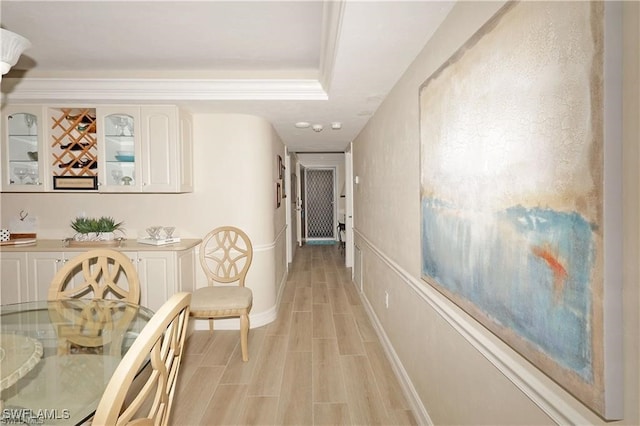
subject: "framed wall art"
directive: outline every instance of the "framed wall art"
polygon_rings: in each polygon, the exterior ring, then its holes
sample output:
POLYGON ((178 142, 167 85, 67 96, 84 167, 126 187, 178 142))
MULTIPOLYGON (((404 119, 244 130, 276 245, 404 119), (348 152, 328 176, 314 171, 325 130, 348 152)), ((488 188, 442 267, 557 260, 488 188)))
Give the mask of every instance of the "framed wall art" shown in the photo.
POLYGON ((616 105, 617 86, 608 79, 618 71, 605 57, 616 60, 609 35, 605 44, 605 16, 616 15, 604 2, 510 2, 422 85, 419 92, 421 156, 421 258, 423 279, 451 300, 604 419, 617 419, 622 415, 621 272, 621 149, 618 124, 605 125, 606 105, 616 105))
POLYGON ((284 177, 284 166, 282 158, 279 154, 277 157, 277 165, 278 179, 282 180, 284 177))

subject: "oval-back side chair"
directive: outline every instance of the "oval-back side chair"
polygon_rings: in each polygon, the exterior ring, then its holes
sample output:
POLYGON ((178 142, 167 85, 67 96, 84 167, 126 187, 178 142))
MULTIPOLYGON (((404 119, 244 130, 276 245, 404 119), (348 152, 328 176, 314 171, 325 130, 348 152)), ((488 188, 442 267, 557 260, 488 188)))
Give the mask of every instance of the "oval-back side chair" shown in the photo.
POLYGON ((105 389, 92 421, 92 425, 122 425, 129 424, 168 425, 180 367, 189 317, 190 293, 177 293, 164 303, 140 333, 117 367, 105 389), (145 372, 138 374, 145 367, 145 372))
POLYGON ((209 318, 210 329, 213 333, 213 319, 219 318, 240 317, 241 342, 242 358, 244 362, 248 361, 248 334, 250 326, 249 315, 252 305, 252 291, 245 286, 245 279, 252 261, 253 251, 251 241, 245 232, 238 228, 230 226, 221 226, 208 233, 201 242, 199 249, 199 259, 204 272, 208 280, 208 286, 196 289, 193 293, 191 308, 191 316, 195 318, 209 318), (238 285, 229 285, 236 282, 238 285))
MULTIPOLYGON (((140 286, 138 274, 131 260, 124 254, 118 251, 109 249, 95 249, 80 254, 72 258, 56 273, 49 287, 48 300, 53 301, 82 298, 121 300, 138 305, 140 298, 140 286)), ((130 320, 135 316, 135 312, 120 306, 108 305, 93 306, 89 305, 75 318, 61 318, 55 304, 51 303, 49 312, 54 322, 61 325, 58 331, 59 346, 57 351, 60 355, 84 348, 100 348, 109 343, 112 351, 121 351, 122 336, 109 335, 113 328, 110 322, 116 320, 120 322, 130 320), (100 312, 95 310, 100 307, 100 312)))

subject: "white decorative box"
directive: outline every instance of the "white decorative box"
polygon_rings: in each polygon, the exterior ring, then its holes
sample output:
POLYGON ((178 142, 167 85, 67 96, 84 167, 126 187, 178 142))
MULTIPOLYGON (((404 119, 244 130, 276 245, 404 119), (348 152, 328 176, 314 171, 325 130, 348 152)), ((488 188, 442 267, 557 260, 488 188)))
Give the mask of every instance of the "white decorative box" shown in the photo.
POLYGON ((142 244, 146 244, 158 246, 176 243, 181 241, 181 237, 172 237, 170 238, 159 239, 145 238, 139 238, 138 237, 137 242, 142 244))

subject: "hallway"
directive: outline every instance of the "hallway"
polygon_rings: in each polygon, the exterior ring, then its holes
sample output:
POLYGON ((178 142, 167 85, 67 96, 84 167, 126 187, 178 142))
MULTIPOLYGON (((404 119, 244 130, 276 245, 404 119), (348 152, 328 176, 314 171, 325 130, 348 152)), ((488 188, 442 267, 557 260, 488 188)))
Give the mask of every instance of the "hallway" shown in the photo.
POLYGON ((251 330, 249 337, 249 363, 241 362, 238 331, 219 330, 212 335, 207 331, 197 331, 188 339, 174 402, 172 424, 179 425, 284 425, 368 425, 372 424, 399 425, 415 424, 415 420, 359 298, 337 246, 320 245, 298 248, 284 291, 277 320, 269 325, 251 330))

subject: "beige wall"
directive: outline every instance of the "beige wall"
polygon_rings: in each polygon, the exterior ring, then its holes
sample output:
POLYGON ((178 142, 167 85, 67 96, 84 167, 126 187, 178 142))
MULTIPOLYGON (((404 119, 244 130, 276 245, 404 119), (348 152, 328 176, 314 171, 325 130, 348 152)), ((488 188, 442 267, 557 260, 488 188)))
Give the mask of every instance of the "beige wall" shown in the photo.
MULTIPOLYGON (((38 217, 38 238, 63 238, 73 236, 69 224, 70 220, 83 212, 90 216, 108 215, 125 222, 126 238, 134 238, 145 233, 145 228, 151 225, 176 225, 176 234, 185 238, 199 238, 218 225, 235 225, 245 230, 252 240, 255 252, 253 264, 247 277, 247 285, 254 290, 254 305, 252 311, 252 326, 258 326, 274 319, 277 285, 286 277, 286 246, 282 231, 285 225, 284 208, 275 210, 274 195, 274 183, 276 179, 275 161, 276 153, 284 156, 284 146, 270 123, 262 118, 248 115, 216 114, 195 114, 194 119, 194 192, 183 194, 102 194, 82 193, 0 194, 0 222, 2 227, 8 227, 10 218, 25 210, 32 217, 38 217)), ((205 284, 204 276, 197 265, 198 286, 205 284)))
MULTIPOLYGON (((441 27, 412 64, 353 144, 354 176, 358 176, 360 183, 354 186, 354 222, 355 244, 361 251, 360 272, 365 299, 402 378, 418 405, 414 407, 423 420, 439 424, 536 424, 565 423, 601 424, 605 422, 541 373, 454 305, 420 280, 420 156, 418 96, 419 86, 502 6, 504 2, 461 2, 456 5, 441 27), (385 292, 389 293, 389 308, 384 305, 385 292)), ((625 250, 624 267, 624 292, 625 424, 639 424, 640 376, 638 342, 639 315, 638 270, 638 121, 638 52, 640 44, 638 35, 639 3, 624 3, 625 54, 624 143, 625 156, 624 219, 625 250)))

